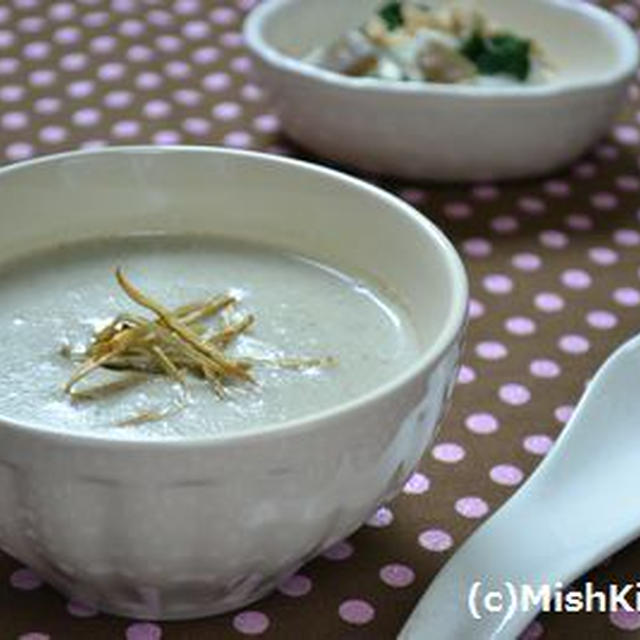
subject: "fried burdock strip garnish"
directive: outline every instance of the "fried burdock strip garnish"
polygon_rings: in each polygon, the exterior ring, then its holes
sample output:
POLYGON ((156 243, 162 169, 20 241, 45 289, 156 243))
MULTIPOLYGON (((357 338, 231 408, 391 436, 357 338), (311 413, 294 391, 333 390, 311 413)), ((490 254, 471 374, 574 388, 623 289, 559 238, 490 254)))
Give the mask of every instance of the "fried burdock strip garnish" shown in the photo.
POLYGON ((64 390, 73 400, 88 400, 95 399, 130 388, 153 374, 164 375, 178 384, 181 392, 179 401, 163 409, 146 409, 118 423, 119 426, 131 426, 162 419, 183 409, 187 404, 186 372, 207 381, 216 395, 223 398, 229 381, 255 382, 251 370, 254 365, 264 365, 292 369, 300 369, 334 365, 333 358, 258 358, 230 357, 224 352, 230 343, 253 326, 256 318, 250 314, 240 317, 225 315, 237 302, 237 298, 228 293, 169 309, 138 289, 124 274, 121 268, 115 270, 116 279, 121 288, 133 302, 151 311, 156 318, 122 312, 95 333, 89 346, 80 353, 73 351, 69 345, 63 345, 61 355, 80 363, 64 386, 64 390), (126 373, 120 380, 111 381, 77 390, 77 384, 100 368, 126 373), (201 322, 222 313, 222 323, 213 328, 201 322))

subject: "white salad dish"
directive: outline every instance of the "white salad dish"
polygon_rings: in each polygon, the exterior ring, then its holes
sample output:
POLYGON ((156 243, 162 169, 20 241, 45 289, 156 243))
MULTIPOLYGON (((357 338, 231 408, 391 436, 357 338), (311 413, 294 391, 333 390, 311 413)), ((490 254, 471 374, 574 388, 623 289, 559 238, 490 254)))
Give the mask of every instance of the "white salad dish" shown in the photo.
MULTIPOLYGON (((61 154, 0 169, 0 194, 4 212, 0 219, 0 294, 5 296, 14 261, 71 243, 92 242, 82 256, 89 266, 120 237, 134 236, 148 242, 174 235, 255 243, 357 274, 403 306, 416 334, 417 352, 402 368, 354 397, 283 422, 224 431, 156 434, 151 423, 140 436, 133 426, 76 430, 54 410, 62 392, 56 375, 52 379, 50 412, 19 412, 6 379, 13 366, 0 375, 0 548, 31 567, 58 590, 108 612, 145 619, 177 619, 199 617, 238 608, 265 595, 308 560, 355 530, 379 505, 397 493, 434 436, 455 381, 468 300, 466 273, 454 248, 431 222, 393 195, 341 173, 304 163, 255 153, 196 147, 126 147, 61 154)), ((44 316, 51 321, 48 341, 30 343, 47 352, 32 385, 39 386, 59 364, 59 327, 45 300, 43 282, 70 272, 68 265, 29 277, 34 305, 42 300, 44 316)), ((83 297, 97 277, 95 271, 76 272, 69 291, 83 297)), ((19 335, 35 321, 32 314, 14 318, 19 335)), ((168 262, 163 273, 175 294, 183 283, 171 283, 174 266, 168 262)), ((136 264, 129 274, 139 284, 145 274, 136 264)), ((268 307, 257 314, 256 336, 268 313, 268 307)), ((60 307, 68 303, 64 287, 59 297, 60 307)), ((15 291, 10 300, 23 304, 15 291)))
MULTIPOLYGON (((350 77, 303 61, 310 53, 363 22, 384 3, 371 0, 267 0, 256 7, 245 21, 245 39, 258 62, 259 79, 270 94, 287 135, 301 146, 325 158, 360 170, 410 179, 454 181, 508 179, 545 174, 574 160, 606 133, 625 96, 627 86, 638 65, 638 44, 632 29, 613 14, 585 2, 566 0, 477 0, 472 7, 507 30, 531 39, 543 50, 553 72, 546 82, 506 86, 391 81, 367 77, 350 77)), ((450 4, 449 0, 436 0, 432 5, 437 7, 450 4)))

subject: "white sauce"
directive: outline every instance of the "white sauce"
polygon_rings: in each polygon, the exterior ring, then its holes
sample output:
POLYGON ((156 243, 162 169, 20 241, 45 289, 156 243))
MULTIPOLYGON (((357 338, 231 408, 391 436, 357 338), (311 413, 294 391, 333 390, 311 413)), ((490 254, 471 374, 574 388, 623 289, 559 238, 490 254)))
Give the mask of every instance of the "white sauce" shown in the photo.
MULTIPOLYGON (((403 308, 372 285, 301 257, 246 244, 203 238, 157 236, 85 242, 55 249, 9 263, 0 268, 0 329, 3 341, 0 374, 0 415, 61 431, 105 433, 118 438, 189 437, 219 432, 256 429, 320 411, 358 397, 387 381, 414 361, 419 350, 414 330, 403 308), (258 366, 254 371, 259 385, 235 384, 225 399, 219 399, 205 381, 189 376, 190 401, 185 409, 160 420, 127 427, 113 426, 142 411, 164 409, 179 396, 172 383, 160 375, 122 392, 92 401, 70 401, 61 389, 75 365, 58 353, 62 344, 86 345, 96 327, 123 311, 151 315, 131 302, 119 288, 113 275, 114 266, 121 265, 133 283, 169 308, 231 290, 242 298, 238 311, 255 314, 256 324, 250 335, 241 337, 233 348, 235 354, 304 357, 335 356, 338 366, 298 371, 258 366)), ((122 375, 114 372, 103 372, 80 383, 80 387, 122 375)))

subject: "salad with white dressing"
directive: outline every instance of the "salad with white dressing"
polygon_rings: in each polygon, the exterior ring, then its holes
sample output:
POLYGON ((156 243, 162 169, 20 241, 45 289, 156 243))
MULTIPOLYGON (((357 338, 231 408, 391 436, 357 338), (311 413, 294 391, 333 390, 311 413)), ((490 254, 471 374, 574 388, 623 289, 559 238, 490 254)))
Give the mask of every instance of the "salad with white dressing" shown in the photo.
POLYGON ((471 8, 449 5, 431 9, 428 5, 393 0, 387 3, 361 26, 342 35, 333 44, 313 50, 305 59, 309 63, 349 76, 378 78, 384 80, 429 82, 434 83, 503 84, 542 83, 548 78, 550 67, 538 45, 532 40, 504 29, 488 20, 486 16, 471 8))

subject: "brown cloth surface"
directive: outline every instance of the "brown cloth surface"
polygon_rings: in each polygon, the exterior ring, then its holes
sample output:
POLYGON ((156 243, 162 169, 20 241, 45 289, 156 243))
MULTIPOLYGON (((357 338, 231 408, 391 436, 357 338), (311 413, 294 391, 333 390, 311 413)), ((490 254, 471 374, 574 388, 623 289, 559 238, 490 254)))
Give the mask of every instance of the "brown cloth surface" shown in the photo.
MULTIPOLYGON (((640 181, 638 174, 640 91, 637 81, 630 89, 628 106, 608 138, 567 170, 547 179, 498 185, 450 186, 380 183, 412 203, 443 228, 462 253, 470 274, 472 298, 468 343, 453 404, 434 448, 428 452, 403 493, 351 538, 303 568, 281 591, 252 606, 250 611, 196 621, 149 624, 109 617, 78 603, 69 603, 12 559, 0 554, 0 639, 55 640, 126 638, 130 640, 189 640, 209 638, 393 638, 424 588, 465 538, 519 487, 560 433, 587 380, 614 347, 640 329, 640 181)), ((0 155, 4 163, 73 148, 110 144, 167 143, 216 144, 303 155, 279 135, 277 118, 251 77, 251 64, 240 35, 242 20, 253 0, 3 0, 0 4, 0 155)), ((546 614, 528 629, 526 638, 640 638, 640 614, 546 614)), ((635 582, 640 570, 640 546, 635 543, 586 576, 599 584, 635 582)), ((640 1, 609 4, 622 17, 640 27, 640 1)))

